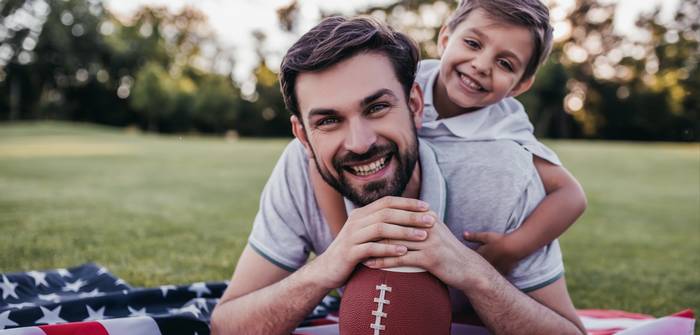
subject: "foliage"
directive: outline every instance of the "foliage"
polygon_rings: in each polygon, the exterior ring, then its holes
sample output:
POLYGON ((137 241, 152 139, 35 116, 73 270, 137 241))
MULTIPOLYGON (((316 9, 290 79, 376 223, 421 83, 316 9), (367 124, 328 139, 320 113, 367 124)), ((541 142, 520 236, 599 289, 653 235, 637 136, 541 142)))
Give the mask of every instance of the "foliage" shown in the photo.
MULTIPOLYGON (((259 63, 242 87, 255 88, 243 90, 231 78, 234 59, 230 51, 221 48, 202 13, 192 8, 173 13, 162 7, 143 7, 128 19, 119 19, 106 10, 99 0, 0 0, 0 120, 57 119, 93 122, 117 126, 137 126, 145 130, 174 133, 198 132, 225 133, 232 130, 246 136, 286 136, 290 135, 288 120, 276 79, 275 67, 269 61, 271 55, 282 50, 269 51, 265 48, 266 36, 258 31, 253 34, 259 63)), ((661 22, 659 10, 642 14, 636 23, 643 34, 641 39, 622 36, 614 29, 615 3, 596 0, 576 0, 574 6, 555 0, 549 0, 557 37, 549 62, 539 71, 534 88, 518 98, 524 103, 540 137, 691 141, 700 140, 700 70, 697 65, 700 52, 700 0, 680 0, 673 21, 661 22)), ((375 16, 418 41, 424 58, 439 58, 436 42, 438 31, 458 2, 443 0, 403 0, 384 5, 365 8, 357 12, 375 16)), ((297 0, 277 9, 280 33, 300 36, 299 22, 303 17, 297 0)))

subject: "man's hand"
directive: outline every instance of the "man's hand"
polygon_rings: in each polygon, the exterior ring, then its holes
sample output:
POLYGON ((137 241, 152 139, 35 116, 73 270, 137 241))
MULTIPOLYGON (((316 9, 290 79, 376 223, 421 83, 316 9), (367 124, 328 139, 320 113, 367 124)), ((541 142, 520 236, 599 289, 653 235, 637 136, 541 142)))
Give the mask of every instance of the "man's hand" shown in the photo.
MULTIPOLYGON (((408 250, 407 254, 396 256, 389 256, 382 258, 376 258, 366 261, 365 265, 372 268, 384 268, 402 266, 414 266, 422 268, 430 272, 448 285, 457 288, 461 288, 468 285, 478 284, 482 278, 470 273, 472 269, 481 268, 486 263, 483 258, 457 240, 444 223, 440 222, 427 230, 428 238, 422 241, 409 241, 393 239, 385 241, 386 244, 407 246, 408 250)), ((437 218, 436 213, 430 212, 433 217, 437 218)))
POLYGON ((506 275, 513 269, 520 259, 511 249, 508 243, 508 235, 494 232, 465 232, 463 234, 463 238, 468 241, 480 243, 483 244, 477 248, 476 251, 497 269, 501 274, 506 275))
POLYGON ((420 200, 397 197, 385 197, 366 206, 353 211, 335 239, 324 253, 320 255, 311 263, 317 271, 319 278, 319 285, 329 289, 333 289, 342 286, 358 264, 370 258, 396 257, 406 254, 409 248, 404 243, 414 243, 425 240, 428 234, 426 230, 434 225, 436 221, 434 215, 429 215, 428 204, 420 200), (390 244, 378 242, 386 239, 400 241, 400 243, 390 244))

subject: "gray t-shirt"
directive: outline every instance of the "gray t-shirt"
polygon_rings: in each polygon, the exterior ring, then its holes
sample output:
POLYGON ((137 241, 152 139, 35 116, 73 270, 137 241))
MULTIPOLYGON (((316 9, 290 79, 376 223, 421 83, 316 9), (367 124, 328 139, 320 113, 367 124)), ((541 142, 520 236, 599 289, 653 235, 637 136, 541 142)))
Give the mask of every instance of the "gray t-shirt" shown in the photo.
MULTIPOLYGON (((464 230, 473 232, 490 231, 504 233, 517 229, 546 194, 532 162, 531 154, 513 141, 461 141, 449 136, 432 138, 430 143, 420 139, 421 199, 427 201, 448 226, 454 235, 468 247, 477 246, 462 240, 462 234, 464 230)), ((260 205, 248 243, 262 256, 283 268, 292 271, 304 265, 310 253, 322 254, 332 242, 332 236, 318 207, 308 175, 308 159, 300 142, 294 140, 288 145, 273 171, 262 193, 260 205)), ((555 241, 520 262, 507 278, 515 286, 524 291, 546 286, 563 275, 563 265, 558 243, 555 241)))

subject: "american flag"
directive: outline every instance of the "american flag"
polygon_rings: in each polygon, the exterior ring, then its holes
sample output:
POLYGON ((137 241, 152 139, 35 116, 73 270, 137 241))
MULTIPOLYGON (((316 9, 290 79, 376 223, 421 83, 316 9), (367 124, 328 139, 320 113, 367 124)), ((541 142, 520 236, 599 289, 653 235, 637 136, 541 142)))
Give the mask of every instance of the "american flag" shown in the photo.
MULTIPOLYGON (((179 286, 167 285, 154 288, 136 288, 110 273, 106 268, 90 263, 71 268, 29 272, 0 274, 0 335, 114 335, 118 334, 141 335, 210 334, 209 321, 211 312, 228 283, 224 282, 202 282, 179 286)), ((669 316, 658 318, 647 315, 611 310, 579 310, 578 313, 590 335, 612 335, 693 334, 695 322, 693 312, 688 310, 669 316)), ((298 335, 323 334, 338 334, 337 315, 340 299, 327 295, 294 333, 298 335)), ((452 334, 488 335, 488 331, 481 327, 453 324, 452 334)))
MULTIPOLYGON (((201 282, 178 286, 166 285, 154 288, 136 288, 110 273, 106 268, 90 263, 67 269, 0 274, 0 335, 16 335, 100 334, 161 335, 182 334, 209 334, 209 321, 211 312, 228 283, 224 282, 201 282)), ((309 325, 338 308, 338 298, 326 297, 302 325, 309 325)))

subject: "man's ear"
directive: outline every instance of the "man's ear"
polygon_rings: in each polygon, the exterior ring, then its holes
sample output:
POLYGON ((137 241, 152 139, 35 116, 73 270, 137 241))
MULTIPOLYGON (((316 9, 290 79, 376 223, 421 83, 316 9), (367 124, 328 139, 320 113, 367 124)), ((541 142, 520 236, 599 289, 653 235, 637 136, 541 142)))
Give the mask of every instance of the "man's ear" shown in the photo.
POLYGON ((529 90, 532 86, 534 82, 535 78, 534 74, 533 76, 531 76, 527 79, 523 81, 520 81, 511 91, 509 95, 511 97, 515 97, 529 90))
POLYGON ((290 123, 291 121, 293 135, 303 144, 308 158, 313 156, 304 126, 301 120, 297 116, 293 115, 290 118, 290 123))
POLYGON ((449 41, 450 33, 450 31, 447 25, 443 25, 440 30, 439 33, 437 42, 438 52, 439 56, 442 57, 442 55, 449 41))
POLYGON ((421 88, 418 84, 414 82, 411 89, 408 103, 416 130, 422 126, 423 114, 424 110, 423 97, 423 93, 421 88))

